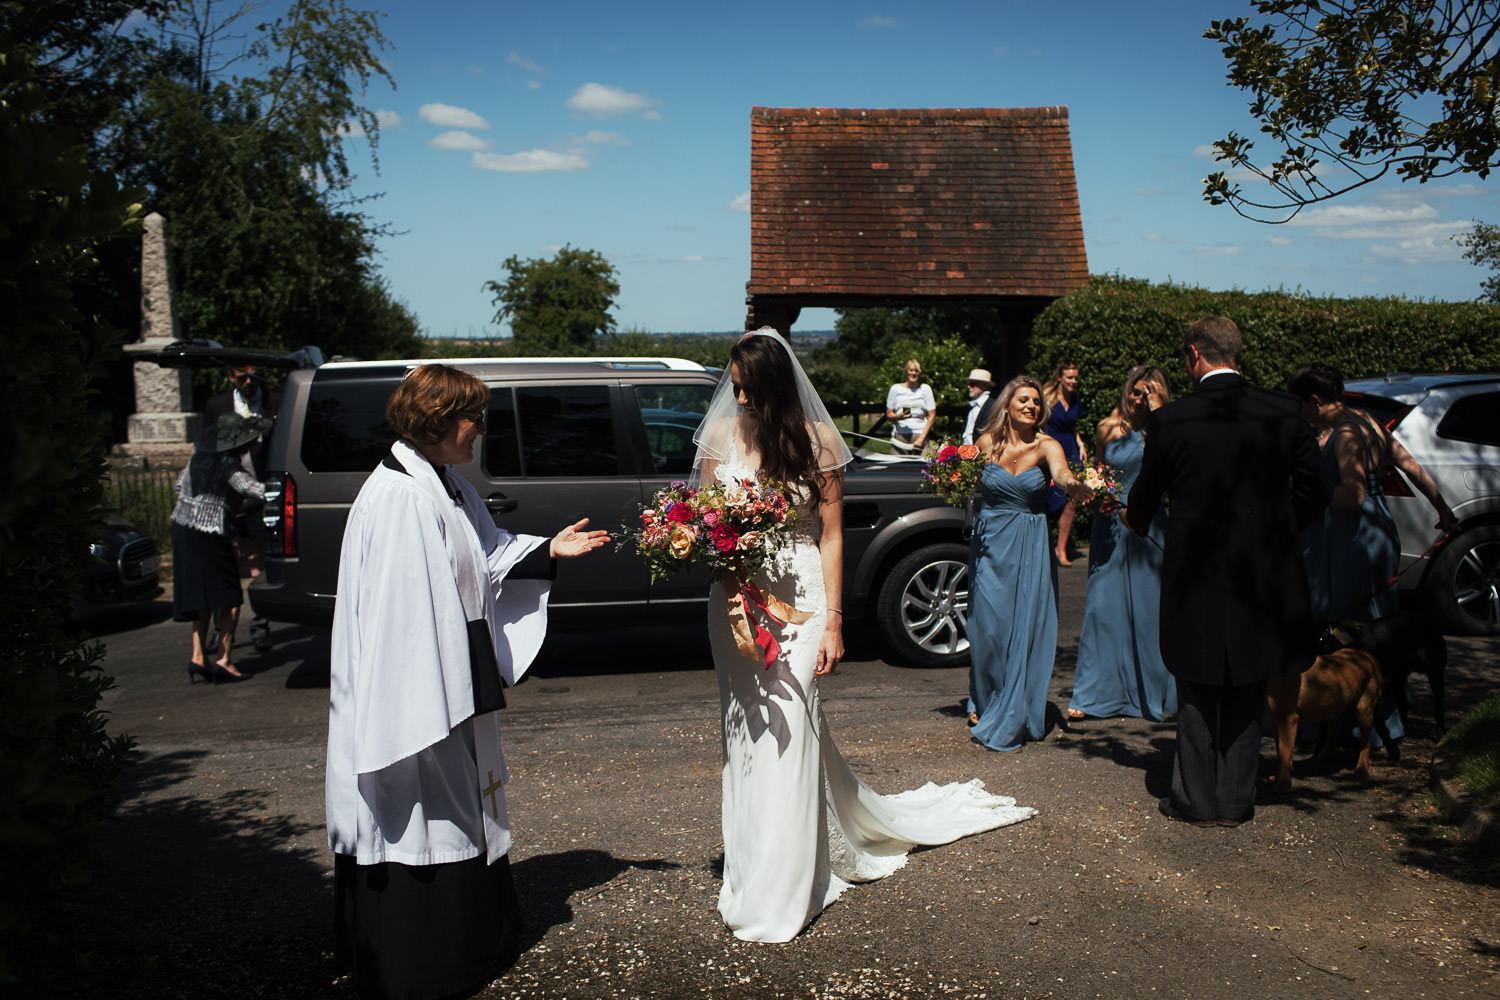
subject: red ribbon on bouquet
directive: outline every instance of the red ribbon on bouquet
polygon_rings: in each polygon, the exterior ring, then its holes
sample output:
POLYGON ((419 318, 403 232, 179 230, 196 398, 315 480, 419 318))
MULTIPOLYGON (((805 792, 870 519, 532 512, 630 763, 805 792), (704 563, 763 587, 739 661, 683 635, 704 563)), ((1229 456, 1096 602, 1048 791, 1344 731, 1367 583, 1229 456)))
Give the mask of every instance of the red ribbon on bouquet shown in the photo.
POLYGON ((752 581, 744 581, 736 592, 726 594, 728 601, 728 612, 739 652, 748 658, 761 660, 768 670, 780 655, 781 648, 776 635, 751 613, 752 605, 779 628, 783 627, 789 622, 795 625, 803 624, 813 617, 812 613, 798 610, 774 595, 765 593, 752 581))

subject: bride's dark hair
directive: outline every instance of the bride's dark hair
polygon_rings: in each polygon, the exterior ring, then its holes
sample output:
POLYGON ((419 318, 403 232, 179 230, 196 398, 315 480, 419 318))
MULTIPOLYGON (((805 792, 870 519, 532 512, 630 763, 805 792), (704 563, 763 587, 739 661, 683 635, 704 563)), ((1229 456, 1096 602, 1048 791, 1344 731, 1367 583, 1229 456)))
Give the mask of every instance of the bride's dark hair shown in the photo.
POLYGON ((741 389, 748 399, 747 412, 752 416, 750 437, 761 458, 762 469, 771 478, 790 484, 800 484, 808 488, 815 504, 821 501, 819 482, 820 469, 799 395, 789 347, 770 334, 744 336, 731 350, 730 363, 738 366, 741 389))

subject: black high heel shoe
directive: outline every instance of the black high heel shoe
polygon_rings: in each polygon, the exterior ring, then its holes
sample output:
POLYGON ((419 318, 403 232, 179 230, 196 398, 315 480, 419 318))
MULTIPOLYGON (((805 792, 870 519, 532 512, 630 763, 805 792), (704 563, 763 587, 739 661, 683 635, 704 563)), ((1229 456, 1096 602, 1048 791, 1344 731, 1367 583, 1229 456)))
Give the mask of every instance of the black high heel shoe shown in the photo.
POLYGON ((225 683, 236 683, 248 679, 246 675, 233 673, 217 663, 212 666, 211 679, 214 684, 225 683))
POLYGON ((201 676, 204 682, 212 682, 212 677, 209 670, 206 666, 190 662, 187 668, 187 673, 190 684, 196 683, 195 676, 201 676))

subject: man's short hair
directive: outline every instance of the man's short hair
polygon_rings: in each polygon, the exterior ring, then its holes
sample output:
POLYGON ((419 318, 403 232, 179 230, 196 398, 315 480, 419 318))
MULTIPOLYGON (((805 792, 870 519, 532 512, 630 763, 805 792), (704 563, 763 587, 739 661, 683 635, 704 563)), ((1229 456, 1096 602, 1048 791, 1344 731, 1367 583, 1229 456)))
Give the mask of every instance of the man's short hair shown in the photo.
POLYGON ((1209 316, 1201 319, 1188 326, 1184 332, 1182 345, 1185 352, 1189 347, 1196 348, 1202 357, 1211 364, 1222 366, 1238 366, 1242 347, 1242 336, 1236 324, 1226 316, 1209 316))

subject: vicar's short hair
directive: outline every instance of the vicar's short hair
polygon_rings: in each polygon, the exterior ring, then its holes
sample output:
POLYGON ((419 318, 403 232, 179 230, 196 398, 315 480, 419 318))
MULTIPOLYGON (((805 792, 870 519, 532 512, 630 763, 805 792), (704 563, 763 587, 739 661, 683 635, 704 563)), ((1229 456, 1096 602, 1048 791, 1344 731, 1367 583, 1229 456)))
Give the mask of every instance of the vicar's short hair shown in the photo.
POLYGON ((478 417, 483 415, 489 405, 489 391, 483 382, 469 373, 442 364, 426 364, 413 369, 391 395, 386 408, 387 421, 400 437, 420 446, 430 446, 442 440, 451 420, 460 416, 478 417))
POLYGON ((1193 346, 1209 364, 1225 366, 1238 366, 1242 347, 1241 332, 1235 323, 1227 317, 1215 315, 1203 318, 1188 326, 1183 335, 1183 351, 1193 346))

